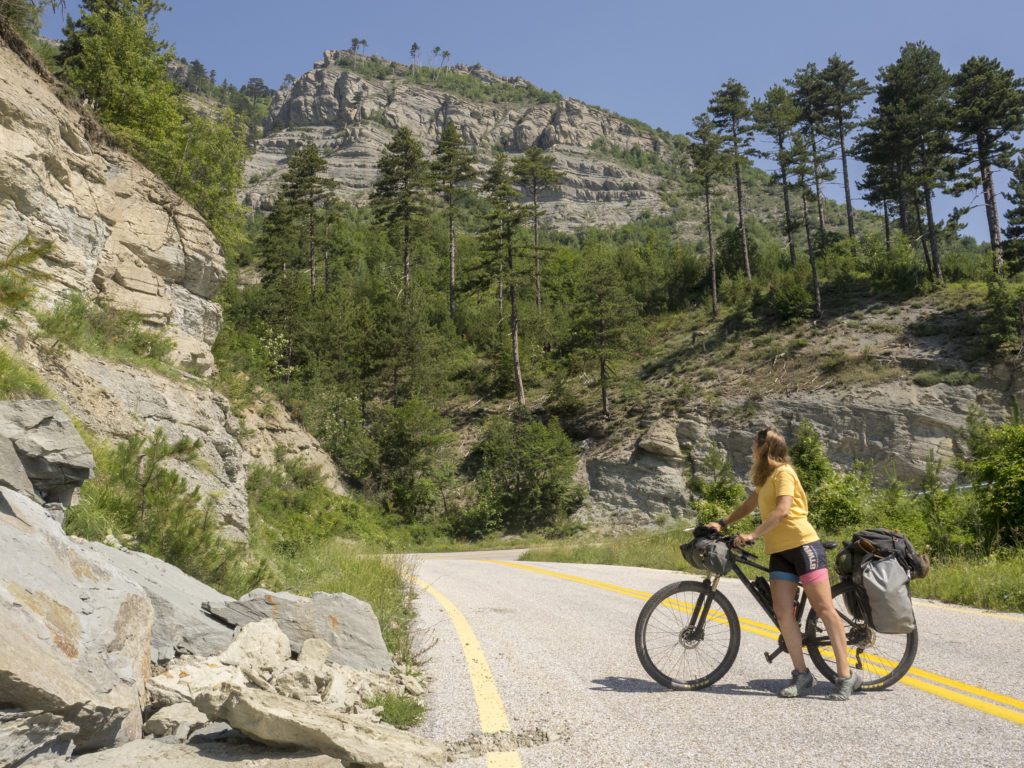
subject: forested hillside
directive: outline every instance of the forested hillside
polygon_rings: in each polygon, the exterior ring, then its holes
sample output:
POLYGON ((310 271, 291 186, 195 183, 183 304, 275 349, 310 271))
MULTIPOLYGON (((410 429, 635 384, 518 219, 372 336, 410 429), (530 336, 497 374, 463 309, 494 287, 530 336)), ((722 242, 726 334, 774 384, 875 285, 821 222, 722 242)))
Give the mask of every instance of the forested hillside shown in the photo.
MULTIPOLYGON (((390 63, 361 53, 361 40, 273 92, 260 82, 218 85, 199 61, 182 68, 155 35, 160 2, 90 0, 69 26, 52 63, 64 82, 86 95, 109 133, 170 183, 209 219, 226 250, 230 275, 219 298, 226 320, 215 347, 218 386, 238 403, 273 391, 319 440, 372 513, 419 536, 569 530, 611 485, 644 486, 652 455, 661 478, 641 494, 630 486, 612 506, 640 512, 635 523, 709 508, 719 443, 732 451, 734 432, 770 412, 790 426, 800 422, 799 397, 820 390, 841 408, 898 401, 908 434, 848 437, 834 410, 817 408, 814 419, 847 471, 864 455, 911 456, 899 478, 919 484, 933 449, 936 481, 981 470, 957 463, 967 451, 1001 450, 1018 432, 987 432, 982 416, 1004 418, 1013 411, 1024 320, 1020 271, 1024 264, 1024 164, 1017 141, 1024 124, 1024 86, 1013 72, 981 55, 951 73, 926 43, 908 43, 871 81, 840 55, 779 76, 780 84, 759 97, 728 78, 685 136, 672 136, 477 68, 390 63), (656 180, 656 204, 609 226, 586 226, 582 217, 559 218, 559 200, 582 178, 565 158, 582 151, 656 180), (990 216, 991 245, 959 236, 958 217, 936 218, 935 197, 980 192, 990 216), (480 134, 463 118, 474 104, 496 104, 542 115, 526 130, 480 134), (370 135, 380 150, 358 177, 339 177, 347 150, 370 135), (616 134, 568 138, 566 113, 586 107, 597 132, 616 125, 616 134), (418 99, 435 106, 429 130, 417 133, 395 116, 418 99), (1009 169, 1016 179, 1005 205, 992 190, 992 168, 1009 169), (239 206, 246 180, 268 187, 256 210, 239 206), (270 174, 254 181, 243 160, 276 154, 270 174), (939 392, 941 402, 928 433, 918 405, 939 392), (755 140, 777 170, 771 177, 752 166, 755 140), (822 184, 841 179, 846 199, 838 205, 824 198, 822 184), (660 419, 670 422, 668 442, 643 438, 660 419), (980 409, 970 441, 957 436, 974 406, 980 409), (852 208, 855 188, 876 207, 871 212, 852 208), (848 175, 850 155, 866 164, 862 179, 848 175)), ((980 498, 958 499, 965 527, 985 525, 987 546, 1015 541, 1020 521, 984 517, 980 498)), ((615 200, 577 200, 596 209, 615 200)))

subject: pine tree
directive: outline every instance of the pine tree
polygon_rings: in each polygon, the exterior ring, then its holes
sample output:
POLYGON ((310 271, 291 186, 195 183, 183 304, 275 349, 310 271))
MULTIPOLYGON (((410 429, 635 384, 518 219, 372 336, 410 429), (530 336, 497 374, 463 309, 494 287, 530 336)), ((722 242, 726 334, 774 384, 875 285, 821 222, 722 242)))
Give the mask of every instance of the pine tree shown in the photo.
POLYGON ((1006 225, 1004 232, 1006 237, 1005 248, 1005 258, 1010 271, 1017 272, 1024 270, 1024 152, 1019 152, 1016 161, 1012 166, 1012 176, 1009 182, 1009 193, 1007 197, 1009 207, 1006 213, 1006 225))
POLYGON ((456 238, 455 215, 458 205, 465 195, 467 185, 476 180, 475 154, 466 144, 454 123, 448 120, 443 127, 431 166, 434 187, 442 197, 448 219, 449 241, 449 311, 452 322, 456 321, 456 238))
POLYGON ((791 146, 793 138, 793 132, 800 118, 800 112, 790 94, 784 87, 776 85, 766 91, 763 99, 753 101, 752 112, 756 129, 770 137, 774 144, 773 150, 769 155, 777 163, 779 169, 775 179, 782 185, 785 218, 784 229, 792 266, 796 266, 796 250, 793 235, 794 229, 790 199, 790 184, 791 146))
POLYGON ((718 180, 729 170, 726 156, 722 154, 722 138, 716 131, 711 117, 706 112, 694 118, 694 130, 687 134, 691 141, 687 148, 687 154, 700 187, 704 204, 704 218, 709 258, 709 272, 712 296, 712 317, 716 318, 718 314, 717 271, 711 216, 711 192, 718 180))
POLYGON ((731 77, 713 96, 709 106, 709 111, 724 140, 724 145, 733 158, 737 199, 737 207, 745 270, 748 280, 752 278, 749 254, 748 237, 745 220, 741 171, 741 159, 749 155, 750 151, 752 129, 750 123, 749 93, 745 86, 731 77))
POLYGON ((848 234, 852 239, 855 235, 854 219, 847 158, 847 138, 850 132, 856 125, 856 114, 858 106, 871 91, 868 81, 859 76, 851 61, 845 61, 837 55, 832 55, 821 73, 821 78, 823 85, 822 104, 828 130, 832 137, 839 145, 844 188, 848 234))
POLYGON ((810 159, 810 176, 812 180, 818 220, 818 237, 823 240, 825 231, 822 184, 833 179, 835 175, 829 166, 835 155, 827 139, 827 114, 826 85, 816 64, 812 62, 795 73, 794 77, 786 80, 793 90, 793 98, 801 113, 801 129, 805 137, 810 159))
POLYGON ((554 167, 554 158, 536 146, 530 146, 524 154, 514 159, 512 165, 512 173, 517 184, 524 188, 531 202, 529 211, 532 218, 534 259, 535 259, 535 299, 538 310, 542 307, 541 261, 541 250, 539 240, 539 220, 541 213, 539 202, 539 196, 542 191, 553 188, 560 184, 563 177, 554 167))
POLYGON ((985 57, 973 57, 962 65, 952 81, 955 129, 961 135, 957 146, 961 169, 976 165, 976 172, 970 175, 967 183, 972 188, 982 185, 993 258, 993 267, 996 274, 1003 272, 1003 255, 1000 240, 999 218, 993 174, 993 168, 1009 169, 1015 148, 1009 139, 1024 130, 1024 79, 1017 78, 1012 69, 1004 68, 998 60, 985 57))
POLYGON ((803 134, 798 132, 793 137, 788 155, 790 166, 796 181, 796 186, 800 193, 802 212, 802 218, 806 240, 808 256, 811 268, 812 287, 815 303, 815 315, 820 318, 823 313, 820 285, 817 268, 818 248, 824 241, 823 232, 819 231, 819 237, 812 236, 811 218, 808 209, 808 202, 817 196, 813 188, 814 166, 811 150, 803 134))
POLYGON ((310 142, 294 152, 288 160, 288 169, 282 177, 280 203, 293 219, 305 222, 305 251, 308 255, 308 265, 310 273, 310 299, 315 294, 317 286, 316 251, 317 246, 316 227, 317 211, 331 195, 336 183, 333 179, 320 175, 327 169, 327 164, 316 145, 310 142))
POLYGON ((378 162, 378 176, 370 198, 378 222, 388 227, 392 234, 400 237, 403 269, 403 290, 407 302, 411 300, 411 247, 414 234, 425 213, 427 188, 429 183, 428 166, 422 147, 407 127, 401 127, 396 132, 391 142, 387 145, 378 162))
POLYGON ((519 405, 525 405, 526 400, 521 367, 519 337, 519 320, 517 294, 520 272, 518 265, 522 247, 519 241, 521 228, 529 216, 529 210, 522 202, 509 168, 506 154, 499 151, 485 178, 483 188, 489 204, 481 245, 490 258, 491 271, 496 275, 500 286, 504 280, 509 288, 511 348, 515 391, 519 405))

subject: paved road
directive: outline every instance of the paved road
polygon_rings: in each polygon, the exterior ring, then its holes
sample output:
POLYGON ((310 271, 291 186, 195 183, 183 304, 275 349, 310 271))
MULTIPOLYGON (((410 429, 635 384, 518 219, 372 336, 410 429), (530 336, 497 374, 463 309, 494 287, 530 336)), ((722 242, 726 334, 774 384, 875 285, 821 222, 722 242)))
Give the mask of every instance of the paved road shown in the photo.
MULTIPOLYGON (((473 557, 423 557, 418 570, 421 590, 417 605, 426 669, 431 678, 428 717, 420 732, 464 747, 455 766, 479 768, 570 768, 800 766, 1024 766, 1024 618, 915 600, 921 639, 913 675, 887 691, 857 694, 846 704, 826 700, 830 686, 820 679, 810 698, 783 701, 774 695, 790 672, 784 659, 767 666, 762 651, 773 649, 776 642, 745 630, 736 664, 718 684, 702 692, 670 692, 651 682, 635 657, 632 632, 644 596, 682 576, 674 572, 626 567, 513 562, 514 553, 474 553, 473 557)), ((738 582, 724 579, 721 586, 742 617, 764 622, 767 618, 738 582)))

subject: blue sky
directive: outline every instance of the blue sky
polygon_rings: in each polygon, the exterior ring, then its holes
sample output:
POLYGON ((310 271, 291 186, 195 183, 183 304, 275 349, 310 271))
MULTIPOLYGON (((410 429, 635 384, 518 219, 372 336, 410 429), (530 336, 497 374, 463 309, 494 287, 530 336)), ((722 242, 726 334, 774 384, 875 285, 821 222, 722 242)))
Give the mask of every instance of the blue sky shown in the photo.
MULTIPOLYGON (((411 44, 417 41, 427 56, 436 45, 451 51, 453 62, 482 65, 503 75, 521 75, 541 87, 595 104, 676 133, 690 130, 692 116, 704 110, 711 93, 728 77, 736 77, 756 96, 811 60, 823 63, 833 52, 851 60, 872 83, 878 68, 895 60, 903 42, 921 40, 939 50, 947 67, 954 70, 971 55, 991 55, 1024 76, 1024 0, 895 0, 846 3, 805 0, 735 0, 725 3, 679 0, 590 0, 519 0, 513 3, 461 0, 291 0, 171 0, 172 9, 159 17, 160 36, 174 44, 180 56, 199 59, 236 85, 256 75, 275 88, 286 73, 301 75, 327 48, 346 48, 354 35, 368 40, 367 52, 407 62, 411 44)), ((987 240, 983 211, 974 211, 967 232, 987 240)), ((59 38, 61 19, 50 15, 43 33, 59 38)), ((832 197, 842 196, 841 183, 828 190, 832 197)), ((68 1, 68 12, 74 16, 78 2, 68 1)), ((954 203, 945 200, 938 208, 947 212, 954 203)))

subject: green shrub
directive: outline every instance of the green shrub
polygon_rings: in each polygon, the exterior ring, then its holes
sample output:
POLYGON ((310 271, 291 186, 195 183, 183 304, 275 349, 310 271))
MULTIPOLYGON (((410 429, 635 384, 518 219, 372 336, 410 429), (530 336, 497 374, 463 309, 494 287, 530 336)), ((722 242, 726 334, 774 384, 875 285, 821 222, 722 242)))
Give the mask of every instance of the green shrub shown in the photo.
POLYGON ((507 531, 520 532, 551 525, 567 516, 579 506, 583 496, 582 490, 573 480, 576 468, 576 455, 572 444, 555 420, 546 425, 536 420, 523 408, 508 417, 494 417, 488 421, 478 448, 481 458, 481 467, 476 479, 481 496, 500 511, 502 525, 507 531))
POLYGON ((40 314, 38 318, 41 332, 72 348, 123 362, 143 364, 162 370, 170 368, 167 360, 174 347, 174 342, 166 333, 146 328, 140 315, 133 312, 119 310, 104 302, 93 302, 80 293, 72 292, 50 311, 40 314))
POLYGON ((964 370, 932 369, 917 372, 912 379, 915 385, 929 387, 938 384, 945 384, 956 386, 973 384, 978 378, 977 374, 964 370))
POLYGON ((192 576, 228 594, 239 595, 257 585, 262 567, 247 560, 243 546, 225 541, 220 534, 220 525, 211 500, 205 499, 178 474, 165 465, 170 461, 190 463, 196 461, 199 442, 184 438, 171 443, 160 430, 147 438, 135 434, 115 447, 94 444, 93 452, 97 462, 96 476, 84 484, 80 504, 69 509, 66 526, 67 532, 101 542, 109 535, 126 536, 140 550, 173 564, 192 576))
POLYGON ((782 321, 789 321, 812 317, 815 311, 815 303, 814 298, 809 288, 809 279, 804 270, 793 269, 780 272, 776 274, 771 283, 767 298, 769 310, 773 316, 782 321))
POLYGON ((818 434, 811 423, 805 420, 799 423, 790 450, 792 460, 805 491, 811 496, 827 481, 834 475, 835 471, 827 457, 818 434))
POLYGON ((398 728, 407 729, 419 724, 422 720, 426 710, 423 704, 411 696, 392 693, 383 693, 371 698, 365 702, 367 707, 381 707, 380 717, 385 722, 398 728))
MULTIPOLYGON (((726 516, 747 497, 746 487, 736 480, 735 472, 724 450, 713 447, 701 464, 700 471, 692 477, 688 484, 689 488, 698 496, 693 503, 698 522, 703 523, 717 520, 726 516)), ((753 528, 749 516, 735 528, 738 532, 753 528)))
POLYGON ((984 322, 984 327, 992 347, 1009 354, 1019 354, 1024 344, 1024 285, 1012 283, 1004 278, 994 277, 988 282, 988 290, 985 302, 987 313, 984 322))
POLYGON ((4 349, 0 348, 0 399, 23 399, 46 398, 51 396, 48 388, 41 378, 32 370, 19 361, 9 355, 4 349))
POLYGON ((979 501, 982 535, 988 550, 998 545, 1018 546, 1024 543, 1024 423, 1010 423, 996 426, 973 415, 968 420, 967 444, 969 456, 962 467, 972 482, 979 501))
POLYGON ((860 471, 849 473, 836 473, 824 480, 809 500, 811 522, 819 533, 834 534, 849 529, 863 527, 865 507, 870 493, 870 483, 860 471))
MULTIPOLYGON (((26 309, 33 292, 34 284, 40 279, 41 273, 33 266, 36 261, 49 255, 52 250, 52 242, 37 239, 31 236, 26 236, 11 247, 6 255, 0 259, 0 309, 26 309)), ((6 321, 0 318, 0 331, 6 325, 6 321)))

